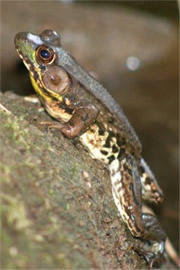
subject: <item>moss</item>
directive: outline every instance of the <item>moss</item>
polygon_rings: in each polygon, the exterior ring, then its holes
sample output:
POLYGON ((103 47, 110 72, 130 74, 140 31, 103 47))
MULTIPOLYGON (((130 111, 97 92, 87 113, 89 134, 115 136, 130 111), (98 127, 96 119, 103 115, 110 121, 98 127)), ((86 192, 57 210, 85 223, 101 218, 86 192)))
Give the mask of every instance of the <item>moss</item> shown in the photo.
POLYGON ((25 229, 30 226, 31 222, 30 221, 27 217, 26 211, 23 202, 7 194, 3 193, 1 195, 1 198, 4 202, 5 203, 1 205, 1 214, 5 216, 4 218, 7 224, 11 226, 12 224, 13 226, 13 228, 17 231, 21 231, 25 229))
MULTIPOLYGON (((23 116, 17 117, 12 117, 11 115, 7 117, 6 118, 6 114, 5 116, 5 123, 3 123, 4 128, 7 129, 6 135, 7 134, 12 137, 8 138, 13 141, 15 144, 20 145, 21 145, 21 147, 25 148, 26 151, 29 150, 29 146, 27 143, 26 138, 28 133, 28 129, 26 128, 22 128, 20 123, 23 122, 23 116)), ((3 118, 4 118, 4 117, 0 116, 3 118)))

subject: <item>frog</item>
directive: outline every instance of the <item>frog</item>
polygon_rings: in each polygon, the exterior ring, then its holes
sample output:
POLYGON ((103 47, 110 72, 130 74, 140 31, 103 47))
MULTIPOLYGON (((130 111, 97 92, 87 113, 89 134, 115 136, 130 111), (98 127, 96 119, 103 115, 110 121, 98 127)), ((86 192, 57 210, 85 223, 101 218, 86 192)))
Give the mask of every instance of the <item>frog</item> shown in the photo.
POLYGON ((142 205, 143 201, 158 204, 163 202, 163 192, 151 170, 142 156, 142 146, 140 141, 132 126, 120 106, 112 97, 104 86, 100 83, 78 63, 72 55, 62 46, 60 36, 55 30, 45 30, 39 35, 28 32, 21 32, 15 35, 15 47, 19 56, 22 60, 29 72, 31 82, 40 101, 47 112, 56 121, 46 122, 49 127, 59 130, 68 139, 72 141, 76 139, 82 144, 92 158, 100 161, 109 172, 113 200, 122 219, 133 237, 146 241, 151 247, 144 255, 149 264, 153 265, 154 261, 163 256, 165 249, 165 243, 166 235, 155 216, 142 211, 142 205))

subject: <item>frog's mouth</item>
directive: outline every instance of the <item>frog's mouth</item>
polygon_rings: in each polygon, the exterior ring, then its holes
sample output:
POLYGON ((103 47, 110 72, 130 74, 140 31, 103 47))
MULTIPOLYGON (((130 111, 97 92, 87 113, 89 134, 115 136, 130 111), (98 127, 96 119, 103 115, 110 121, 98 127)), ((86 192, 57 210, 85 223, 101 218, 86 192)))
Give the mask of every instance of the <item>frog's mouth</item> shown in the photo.
POLYGON ((24 57, 19 48, 16 48, 16 50, 19 56, 22 60, 24 64, 29 71, 32 69, 32 65, 30 61, 29 61, 27 57, 24 57))
POLYGON ((28 71, 34 76, 34 70, 35 72, 34 66, 30 60, 29 61, 28 57, 24 56, 19 48, 16 48, 16 50, 19 56, 22 60, 28 71))

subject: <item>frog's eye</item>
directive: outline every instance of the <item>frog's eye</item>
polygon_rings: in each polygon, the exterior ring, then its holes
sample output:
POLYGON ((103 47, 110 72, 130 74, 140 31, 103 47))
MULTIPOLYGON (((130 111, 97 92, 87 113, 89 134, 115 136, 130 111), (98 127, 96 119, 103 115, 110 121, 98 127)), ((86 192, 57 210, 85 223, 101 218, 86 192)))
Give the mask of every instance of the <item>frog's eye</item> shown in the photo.
POLYGON ((36 57, 39 63, 40 62, 41 62, 45 64, 49 64, 53 62, 55 58, 55 54, 52 49, 48 48, 45 46, 41 46, 37 48, 36 53, 36 57))

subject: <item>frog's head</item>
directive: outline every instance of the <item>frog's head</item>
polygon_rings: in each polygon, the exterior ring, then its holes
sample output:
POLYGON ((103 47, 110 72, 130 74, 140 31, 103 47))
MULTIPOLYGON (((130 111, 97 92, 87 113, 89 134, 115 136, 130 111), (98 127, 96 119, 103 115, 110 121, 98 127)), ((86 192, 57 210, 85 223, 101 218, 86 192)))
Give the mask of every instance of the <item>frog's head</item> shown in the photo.
POLYGON ((47 95, 55 98, 60 101, 62 100, 62 96, 66 93, 70 86, 71 82, 69 76, 62 67, 58 66, 58 48, 60 45, 60 37, 55 31, 51 30, 44 30, 40 35, 36 35, 31 33, 25 32, 18 33, 15 37, 15 46, 18 53, 20 57, 23 61, 30 73, 30 77, 33 85, 38 94, 42 96, 47 95))

